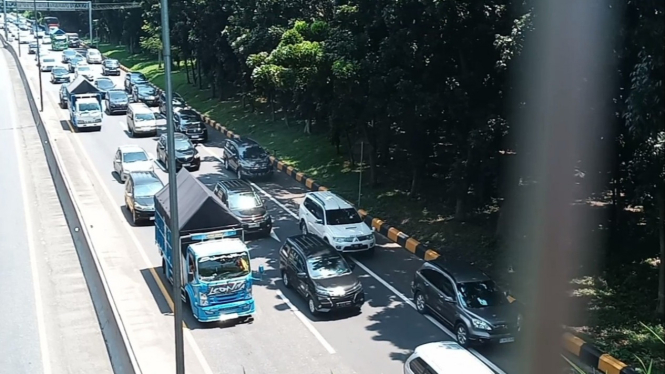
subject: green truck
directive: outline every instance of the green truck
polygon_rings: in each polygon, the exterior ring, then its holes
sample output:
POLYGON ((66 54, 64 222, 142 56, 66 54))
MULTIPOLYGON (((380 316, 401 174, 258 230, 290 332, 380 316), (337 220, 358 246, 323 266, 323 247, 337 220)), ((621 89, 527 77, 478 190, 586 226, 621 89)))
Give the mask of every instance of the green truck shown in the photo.
POLYGON ((52 51, 62 51, 68 48, 68 39, 66 33, 59 29, 51 31, 50 35, 51 43, 51 47, 52 51))

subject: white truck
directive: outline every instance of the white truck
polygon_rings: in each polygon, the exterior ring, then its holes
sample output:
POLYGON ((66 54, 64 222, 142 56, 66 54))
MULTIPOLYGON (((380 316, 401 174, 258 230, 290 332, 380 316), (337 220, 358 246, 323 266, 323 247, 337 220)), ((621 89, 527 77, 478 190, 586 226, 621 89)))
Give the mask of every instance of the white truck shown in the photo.
POLYGON ((67 104, 70 115, 71 125, 78 129, 89 128, 94 131, 100 131, 103 119, 102 100, 102 94, 94 85, 87 81, 83 76, 79 76, 71 83, 67 86, 68 100, 67 104))

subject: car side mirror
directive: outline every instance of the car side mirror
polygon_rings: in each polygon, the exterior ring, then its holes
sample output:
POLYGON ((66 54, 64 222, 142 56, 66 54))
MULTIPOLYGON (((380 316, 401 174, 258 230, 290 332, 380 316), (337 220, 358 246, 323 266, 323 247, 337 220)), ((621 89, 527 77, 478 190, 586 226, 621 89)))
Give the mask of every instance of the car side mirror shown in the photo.
POLYGON ((453 303, 455 302, 453 298, 448 296, 444 296, 444 301, 448 303, 453 303))
POLYGON ((305 279, 307 278, 307 274, 304 272, 300 272, 296 274, 299 279, 305 279))
POLYGON ((323 220, 321 219, 316 219, 315 222, 317 224, 321 224, 321 225, 323 224, 323 220))

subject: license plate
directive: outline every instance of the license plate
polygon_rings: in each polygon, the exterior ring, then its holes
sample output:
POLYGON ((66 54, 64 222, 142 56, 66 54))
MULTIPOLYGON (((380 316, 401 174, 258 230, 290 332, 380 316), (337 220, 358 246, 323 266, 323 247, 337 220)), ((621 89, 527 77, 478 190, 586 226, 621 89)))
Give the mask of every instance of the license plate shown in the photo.
POLYGON ((352 305, 350 301, 345 301, 347 302, 343 302, 337 303, 338 308, 339 307, 344 307, 352 305))
POLYGON ((514 337, 509 337, 511 338, 503 338, 499 340, 500 345, 501 344, 506 343, 511 343, 515 341, 514 337))
POLYGON ((197 139, 201 136, 198 135, 191 135, 192 138, 197 139))
POLYGON ((154 215, 153 217, 152 215, 150 218, 151 221, 154 221, 155 219, 154 215))
POLYGON ((248 227, 251 228, 256 228, 260 226, 260 224, 258 223, 252 223, 248 224, 248 227))

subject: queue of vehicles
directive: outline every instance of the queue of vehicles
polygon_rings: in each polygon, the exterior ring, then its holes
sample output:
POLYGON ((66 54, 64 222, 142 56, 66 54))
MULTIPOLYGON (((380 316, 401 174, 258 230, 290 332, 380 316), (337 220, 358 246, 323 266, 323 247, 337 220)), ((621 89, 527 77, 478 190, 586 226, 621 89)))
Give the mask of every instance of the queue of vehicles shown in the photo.
MULTIPOLYGON (((177 93, 173 99, 173 119, 177 132, 175 154, 170 156, 165 134, 160 135, 157 144, 157 161, 152 159, 144 149, 136 145, 120 146, 114 156, 113 167, 120 181, 125 184, 125 205, 135 223, 155 221, 155 239, 162 261, 162 270, 169 281, 173 280, 173 262, 180 261, 182 270, 182 298, 198 321, 207 322, 235 319, 250 321, 255 313, 252 285, 257 278, 250 264, 250 253, 244 241, 246 234, 270 235, 273 222, 264 201, 247 179, 272 176, 274 170, 267 153, 256 141, 246 138, 227 139, 223 147, 222 164, 238 178, 218 182, 212 192, 189 172, 198 170, 202 164, 195 145, 208 140, 207 129, 200 115, 186 105, 177 93), (168 157, 176 157, 177 184, 190 191, 200 191, 177 196, 182 206, 200 206, 198 210, 180 214, 181 249, 175 253, 170 244, 168 188, 155 173, 153 161, 168 165, 168 157)), ((431 343, 418 347, 405 363, 404 373, 449 373, 451 359, 467 372, 491 373, 490 369, 464 348, 479 343, 512 343, 520 333, 523 320, 518 304, 509 302, 506 294, 485 274, 467 265, 440 260, 425 262, 413 277, 412 292, 417 311, 431 314, 452 328, 457 342, 431 343)), ((375 232, 362 219, 353 205, 330 191, 308 192, 298 210, 298 223, 302 234, 286 238, 279 251, 279 269, 283 283, 305 299, 310 313, 317 314, 341 310, 360 310, 365 301, 363 285, 353 273, 354 263, 345 259, 348 253, 374 253, 376 245, 375 232)), ((89 58, 68 48, 62 54, 62 62, 70 66, 55 65, 51 70, 51 83, 70 82, 69 72, 75 72, 75 79, 61 88, 61 107, 70 109, 70 118, 79 128, 86 124, 84 113, 97 112, 101 127, 102 107, 108 115, 125 114, 130 135, 157 134, 156 116, 149 106, 156 106, 166 115, 165 96, 154 91, 143 74, 134 71, 126 74, 123 87, 118 89, 110 79, 86 74, 89 58)), ((100 61, 103 75, 119 75, 118 61, 108 59, 100 61)))

